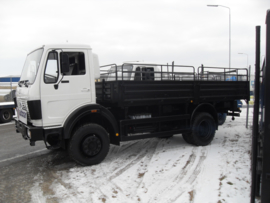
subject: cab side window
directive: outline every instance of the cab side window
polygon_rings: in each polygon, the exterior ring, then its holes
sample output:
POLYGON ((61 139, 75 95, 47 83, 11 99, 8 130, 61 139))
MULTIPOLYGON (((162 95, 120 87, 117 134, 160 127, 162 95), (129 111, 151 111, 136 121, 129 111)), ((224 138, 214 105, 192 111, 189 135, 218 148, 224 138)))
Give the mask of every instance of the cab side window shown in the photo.
POLYGON ((62 62, 62 55, 64 54, 68 55, 69 59, 69 72, 65 73, 65 75, 71 75, 69 76, 76 75, 84 75, 86 71, 85 70, 85 56, 83 52, 61 52, 60 55, 60 59, 62 62))
POLYGON ((50 52, 48 55, 44 76, 44 82, 47 83, 56 83, 58 79, 58 53, 56 52, 50 52))
POLYGON ((144 67, 146 68, 142 68, 142 73, 143 71, 142 76, 142 80, 154 80, 154 68, 150 67, 144 67))

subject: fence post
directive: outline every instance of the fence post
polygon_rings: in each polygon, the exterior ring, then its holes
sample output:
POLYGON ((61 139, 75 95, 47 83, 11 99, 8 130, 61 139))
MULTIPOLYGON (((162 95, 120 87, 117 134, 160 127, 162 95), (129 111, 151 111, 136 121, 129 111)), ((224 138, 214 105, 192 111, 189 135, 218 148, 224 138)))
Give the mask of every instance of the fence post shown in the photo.
MULTIPOLYGON (((249 100, 247 103, 247 107, 246 120, 246 128, 248 128, 248 124, 249 110, 249 100)), ((249 81, 249 88, 250 86, 250 76, 251 66, 249 66, 249 73, 248 77, 249 81)), ((250 97, 250 93, 249 91, 249 95, 250 97)))

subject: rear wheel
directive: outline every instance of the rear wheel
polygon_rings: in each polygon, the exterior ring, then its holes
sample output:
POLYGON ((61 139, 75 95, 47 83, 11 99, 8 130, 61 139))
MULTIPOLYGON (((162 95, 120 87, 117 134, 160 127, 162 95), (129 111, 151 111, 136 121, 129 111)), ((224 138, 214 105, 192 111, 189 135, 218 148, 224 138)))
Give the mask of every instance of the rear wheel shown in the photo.
POLYGON ((73 135, 70 141, 69 146, 69 153, 70 157, 78 163, 82 165, 92 165, 100 163, 107 155, 109 150, 110 144, 109 138, 108 134, 104 128, 98 125, 94 124, 88 124, 78 128, 73 135))
POLYGON ((191 133, 183 133, 182 136, 186 143, 191 144, 192 144, 191 137, 191 133))
POLYGON ((12 110, 10 109, 2 109, 0 112, 0 120, 2 123, 6 123, 11 121, 13 116, 12 110))
POLYGON ((206 113, 199 113, 201 114, 197 114, 192 125, 192 132, 186 137, 189 143, 199 146, 205 146, 211 143, 215 135, 216 126, 215 122, 213 118, 210 114, 206 113))

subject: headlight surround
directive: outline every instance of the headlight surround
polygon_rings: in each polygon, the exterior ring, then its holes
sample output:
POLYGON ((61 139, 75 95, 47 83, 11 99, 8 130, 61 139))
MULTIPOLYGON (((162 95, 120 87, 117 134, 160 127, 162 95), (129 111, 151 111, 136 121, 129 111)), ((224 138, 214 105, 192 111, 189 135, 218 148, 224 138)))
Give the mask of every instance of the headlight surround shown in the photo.
POLYGON ((27 135, 31 140, 31 133, 30 129, 27 128, 27 135))

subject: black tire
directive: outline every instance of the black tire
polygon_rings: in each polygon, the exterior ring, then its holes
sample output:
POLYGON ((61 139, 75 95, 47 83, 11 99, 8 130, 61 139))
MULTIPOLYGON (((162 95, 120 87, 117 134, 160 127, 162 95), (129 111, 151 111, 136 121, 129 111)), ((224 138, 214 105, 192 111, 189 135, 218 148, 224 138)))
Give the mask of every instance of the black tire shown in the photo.
MULTIPOLYGON (((49 136, 48 135, 46 142, 47 140, 47 142, 50 146, 55 147, 60 146, 60 141, 57 134, 54 136, 55 135, 49 136)), ((56 148, 51 148, 54 149, 58 149, 56 148)))
POLYGON ((191 144, 198 146, 205 146, 211 143, 215 135, 216 127, 216 126, 215 122, 213 118, 210 114, 206 113, 203 112, 196 115, 195 116, 192 126, 192 131, 190 134, 189 138, 188 138, 191 144))
POLYGON ((102 127, 96 124, 88 124, 78 128, 74 133, 69 143, 68 152, 69 150, 69 155, 73 160, 82 165, 92 165, 97 164, 104 160, 108 153, 110 145, 109 137, 107 131, 102 127))
POLYGON ((218 113, 218 125, 223 125, 225 123, 227 115, 226 113, 218 113))
POLYGON ((2 109, 0 112, 0 120, 2 123, 6 123, 11 121, 13 117, 13 113, 11 109, 2 109))
POLYGON ((183 133, 182 136, 186 143, 191 144, 193 144, 191 138, 191 133, 183 133))

